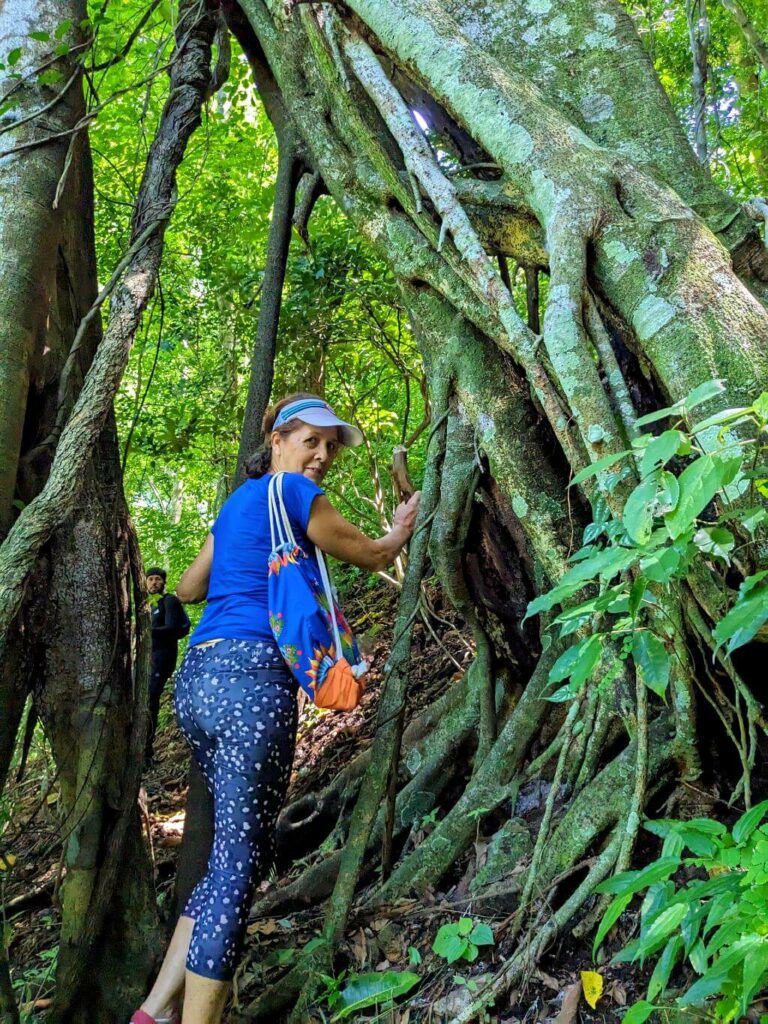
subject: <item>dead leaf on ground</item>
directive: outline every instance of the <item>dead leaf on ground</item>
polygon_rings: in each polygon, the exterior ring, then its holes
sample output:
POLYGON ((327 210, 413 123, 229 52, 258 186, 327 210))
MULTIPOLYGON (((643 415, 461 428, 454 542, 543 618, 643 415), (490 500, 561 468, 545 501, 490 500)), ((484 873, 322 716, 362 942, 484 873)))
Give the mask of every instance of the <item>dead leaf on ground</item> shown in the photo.
POLYGON ((279 926, 278 922, 274 919, 267 919, 257 921, 247 927, 247 933, 251 935, 255 934, 270 935, 276 932, 279 926))
POLYGON ((352 947, 352 953, 357 964, 362 967, 366 962, 368 955, 368 946, 364 930, 360 927, 353 936, 352 947))
POLYGON ((607 990, 606 995, 612 999, 616 1005, 623 1007, 627 1002, 627 994, 624 985, 618 981, 614 981, 607 990))
POLYGON ((571 1024, 576 1019, 580 1000, 582 992, 582 982, 580 978, 564 989, 563 998, 561 1008, 554 1020, 553 1024, 571 1024))
POLYGON ((535 977, 542 981, 546 986, 554 991, 559 992, 562 990, 562 984, 556 979, 539 968, 534 973, 535 977))

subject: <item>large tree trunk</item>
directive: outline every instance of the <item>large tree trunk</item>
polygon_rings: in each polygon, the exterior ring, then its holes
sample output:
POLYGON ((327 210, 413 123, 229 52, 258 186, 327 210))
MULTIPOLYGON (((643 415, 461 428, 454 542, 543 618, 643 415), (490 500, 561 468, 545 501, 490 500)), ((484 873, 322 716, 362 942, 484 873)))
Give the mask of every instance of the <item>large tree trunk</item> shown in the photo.
MULTIPOLYGON (((158 953, 157 915, 149 859, 140 837, 135 795, 138 779, 135 766, 142 735, 143 642, 131 645, 139 608, 141 567, 122 489, 116 433, 111 415, 95 442, 95 457, 85 468, 81 501, 41 552, 9 641, 4 669, 2 771, 5 776, 24 699, 30 692, 54 751, 60 781, 65 869, 56 1007, 58 1018, 112 1021, 139 996, 158 953)), ((3 333, 0 346, 5 367, 3 415, 16 430, 3 429, 0 445, 3 460, 2 509, 6 529, 11 523, 14 497, 22 505, 34 500, 48 478, 60 427, 72 406, 102 335, 96 318, 73 350, 79 325, 97 297, 92 168, 86 132, 70 133, 85 112, 80 76, 73 61, 59 61, 69 88, 46 117, 30 116, 55 99, 56 88, 26 84, 9 116, 30 121, 3 136, 6 150, 36 143, 4 158, 0 166, 0 185, 6 193, 0 227, 3 239, 0 273, 3 333), (61 140, 45 141, 48 132, 66 132, 61 140)), ((1 16, 5 46, 22 46, 22 66, 40 59, 45 48, 29 42, 28 31, 53 32, 67 17, 77 26, 87 13, 84 1, 5 5, 1 16)))
MULTIPOLYGON (((211 88, 211 46, 217 22, 211 6, 192 0, 181 6, 169 96, 137 199, 130 251, 113 277, 109 327, 103 339, 99 321, 93 223, 93 184, 79 63, 87 40, 78 38, 69 58, 58 61, 67 84, 62 99, 30 75, 22 85, 0 170, 0 185, 17 203, 4 202, 0 228, 4 242, 0 278, 3 326, 0 350, 12 406, 8 423, 0 424, 4 526, 11 524, 14 494, 22 508, 1 548, 3 701, 0 776, 5 777, 24 700, 30 690, 53 749, 60 781, 65 874, 61 898, 62 922, 53 1013, 57 1020, 113 1022, 125 1018, 139 1002, 162 950, 151 868, 140 830, 137 796, 145 742, 149 636, 141 559, 123 493, 112 403, 140 318, 154 287, 166 225, 177 198, 175 173, 211 88), (51 119, 63 139, 50 139, 51 119)), ((18 1, 4 5, 0 25, 31 63, 29 31, 54 33, 66 18, 77 31, 87 14, 84 0, 55 3, 18 1)))
MULTIPOLYGON (((692 646, 678 625, 671 709, 653 708, 651 753, 638 783, 639 747, 626 731, 626 719, 639 713, 632 688, 587 699, 588 728, 572 737, 575 709, 566 716, 540 699, 557 644, 542 649, 532 625, 521 623, 529 597, 557 582, 589 516, 590 489, 567 498, 569 475, 604 456, 625 449, 638 413, 676 399, 715 376, 725 380, 725 405, 746 404, 768 385, 768 314, 763 304, 768 276, 765 248, 740 206, 716 187, 692 151, 623 7, 612 0, 597 3, 438 3, 434 0, 350 0, 346 7, 240 0, 258 43, 257 80, 268 77, 325 186, 399 279, 438 405, 449 418, 440 460, 440 502, 431 526, 433 563, 449 596, 474 632, 478 651, 465 694, 478 710, 478 749, 464 794, 423 845, 410 853, 368 898, 370 908, 434 886, 476 835, 475 807, 490 813, 518 790, 537 735, 558 737, 542 768, 554 757, 557 776, 571 779, 575 795, 552 825, 552 846, 535 850, 536 884, 541 888, 589 851, 592 865, 586 878, 535 938, 534 954, 588 902, 598 881, 628 857, 637 825, 637 801, 667 780, 700 773, 692 646), (496 262, 500 255, 550 275, 541 338, 520 317, 496 262), (455 158, 484 166, 477 177, 446 178, 408 108, 417 107, 455 158), (492 684, 506 678, 524 690, 516 705, 495 724, 492 684), (586 782, 605 794, 597 812, 586 782)), ((327 858, 326 878, 339 876, 325 923, 330 947, 341 934, 363 858, 373 858, 385 824, 374 811, 390 763, 398 763, 396 740, 369 767, 343 855, 327 858)), ((261 1020, 290 1005, 306 980, 302 963, 249 1010, 261 1020)), ((706 616, 711 614, 709 582, 699 574, 687 582, 706 616)), ((289 887, 292 900, 317 891, 318 867, 289 887)), ((680 625, 684 611, 676 595, 664 598, 666 616, 680 625)), ((399 694, 399 665, 382 700, 386 708, 399 694)), ((305 990, 291 1019, 299 1021, 309 1004, 305 990)), ((616 504, 628 493, 620 487, 605 499, 616 504)), ((522 964, 514 958, 506 983, 522 964)))

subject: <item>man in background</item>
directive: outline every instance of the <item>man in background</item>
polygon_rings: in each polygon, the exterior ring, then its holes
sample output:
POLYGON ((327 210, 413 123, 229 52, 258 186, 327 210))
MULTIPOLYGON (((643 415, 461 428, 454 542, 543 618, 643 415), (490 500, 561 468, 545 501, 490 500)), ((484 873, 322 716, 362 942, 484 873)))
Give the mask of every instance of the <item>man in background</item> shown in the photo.
POLYGON ((149 694, 150 721, 146 752, 147 764, 151 759, 161 697, 165 684, 175 670, 178 652, 178 641, 189 633, 190 621, 181 603, 175 595, 165 592, 167 573, 163 568, 154 567, 147 570, 146 583, 152 610, 151 618, 152 640, 151 667, 149 694))

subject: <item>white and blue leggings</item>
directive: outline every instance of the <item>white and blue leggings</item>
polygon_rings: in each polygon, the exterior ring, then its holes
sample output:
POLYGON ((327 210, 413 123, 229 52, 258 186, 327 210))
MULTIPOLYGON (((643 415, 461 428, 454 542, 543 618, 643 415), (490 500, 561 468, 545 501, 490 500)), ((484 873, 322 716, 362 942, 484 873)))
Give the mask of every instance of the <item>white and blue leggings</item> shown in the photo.
POLYGON ((214 799, 214 839, 206 875, 195 887, 183 914, 195 920, 187 961, 187 970, 214 980, 231 980, 239 960, 254 888, 269 869, 274 858, 275 826, 286 795, 293 758, 297 719, 296 685, 275 647, 255 641, 221 640, 213 645, 190 648, 177 675, 175 704, 178 721, 214 799))

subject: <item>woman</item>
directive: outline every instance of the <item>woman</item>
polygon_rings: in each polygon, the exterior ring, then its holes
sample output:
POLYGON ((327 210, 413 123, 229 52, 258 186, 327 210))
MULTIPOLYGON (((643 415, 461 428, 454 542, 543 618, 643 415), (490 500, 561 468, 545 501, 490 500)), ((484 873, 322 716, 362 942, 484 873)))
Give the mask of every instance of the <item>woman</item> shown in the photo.
POLYGON ((267 493, 270 474, 285 471, 283 497, 298 541, 310 553, 313 544, 336 558, 375 572, 390 565, 413 532, 420 494, 397 507, 391 532, 378 539, 368 538, 334 509, 320 487, 342 445, 356 446, 362 442, 361 431, 338 418, 327 403, 312 394, 294 394, 277 403, 264 417, 265 447, 248 461, 246 482, 227 500, 203 547, 178 584, 177 595, 184 602, 208 601, 176 680, 177 717, 215 800, 214 841, 206 875, 194 890, 179 921, 155 985, 132 1022, 146 1024, 177 1015, 174 999, 184 990, 183 1024, 215 1024, 219 1021, 240 954, 253 890, 272 862, 276 821, 286 795, 293 755, 297 714, 296 685, 280 656, 270 628, 267 601, 267 563, 270 547, 267 493))

